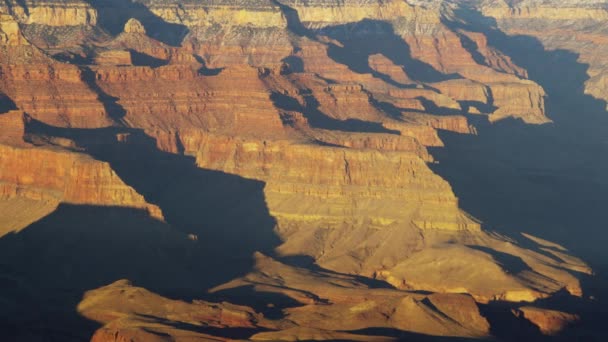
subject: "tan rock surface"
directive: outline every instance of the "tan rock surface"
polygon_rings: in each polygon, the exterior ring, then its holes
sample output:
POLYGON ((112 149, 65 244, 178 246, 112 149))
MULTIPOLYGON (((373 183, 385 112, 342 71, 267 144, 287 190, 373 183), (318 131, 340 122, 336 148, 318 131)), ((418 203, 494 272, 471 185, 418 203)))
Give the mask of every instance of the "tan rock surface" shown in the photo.
POLYGON ((538 327, 543 334, 548 335, 557 335, 569 325, 573 324, 579 321, 581 318, 576 315, 557 311, 531 307, 521 307, 515 311, 515 314, 528 320, 538 327))
MULTIPOLYGON (((148 225, 174 237, 161 248, 142 237, 133 242, 176 269, 176 279, 191 279, 179 271, 196 269, 212 251, 224 256, 227 270, 239 262, 249 264, 210 293, 196 292, 211 301, 169 299, 144 288, 121 281, 98 289, 74 287, 73 291, 88 291, 76 309, 83 317, 102 324, 93 341, 164 340, 225 340, 231 337, 258 340, 389 340, 400 334, 484 338, 493 332, 491 324, 480 312, 478 303, 531 302, 519 313, 548 333, 555 333, 573 317, 535 308, 533 302, 560 293, 583 297, 580 278, 594 273, 584 262, 557 245, 528 235, 518 241, 488 231, 483 223, 465 212, 451 184, 436 173, 430 151, 445 147, 445 132, 476 135, 475 121, 491 125, 512 118, 531 125, 547 123, 544 89, 483 33, 453 24, 462 21, 453 3, 402 1, 254 1, 145 1, 120 5, 112 0, 103 7, 85 1, 8 1, 0 7, 0 239, 28 242, 31 227, 56 213, 69 204, 97 208, 142 209, 131 227, 144 236, 148 225), (231 229, 243 224, 254 237, 267 227, 276 241, 261 254, 242 246, 229 256, 231 246, 212 246, 214 228, 231 229), (279 297, 261 297, 262 304, 243 300, 242 290, 247 298, 269 292, 279 297), (220 190, 200 173, 227 179, 220 190), (227 217, 206 220, 217 205, 227 217), (252 196, 259 202, 255 214, 245 210, 252 196), (366 336, 369 328, 383 328, 383 336, 366 336), (258 228, 256 215, 269 216, 258 228), (305 266, 291 261, 300 258, 311 261, 305 266)), ((514 7, 484 3, 483 13, 498 18, 500 25, 509 28, 512 20, 555 20, 567 14, 565 9, 535 9, 527 3, 514 7)), ((602 61, 594 61, 587 91, 602 96, 602 61)), ((536 33, 550 46, 576 46, 590 62, 594 56, 575 42, 558 42, 555 31, 536 33)), ((582 8, 568 15, 569 21, 604 17, 594 9, 582 8)), ((600 32, 585 32, 581 40, 603 43, 600 32)), ((72 260, 68 248, 48 249, 72 260)), ((72 270, 62 264, 60 273, 70 280, 72 270)), ((108 260, 100 269, 114 269, 108 260)))

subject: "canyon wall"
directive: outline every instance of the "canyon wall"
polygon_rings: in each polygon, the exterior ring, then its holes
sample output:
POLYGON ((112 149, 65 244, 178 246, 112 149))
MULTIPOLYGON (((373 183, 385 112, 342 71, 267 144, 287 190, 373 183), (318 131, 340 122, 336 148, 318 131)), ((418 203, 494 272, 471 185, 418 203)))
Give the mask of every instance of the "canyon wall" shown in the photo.
MULTIPOLYGON (((490 336, 489 323, 480 315, 477 304, 532 302, 561 293, 574 297, 584 296, 578 275, 593 273, 583 261, 564 252, 548 251, 531 238, 520 241, 488 231, 485 224, 464 211, 450 184, 432 170, 436 161, 429 151, 446 147, 441 134, 477 135, 476 122, 491 125, 511 118, 533 126, 549 123, 545 105, 546 91, 504 51, 493 46, 491 38, 459 22, 459 7, 452 2, 380 1, 155 1, 6 1, 0 7, 0 210, 32 213, 0 221, 10 238, 27 239, 30 225, 51 223, 55 213, 80 206, 139 210, 154 220, 136 222, 172 232, 172 239, 155 256, 172 251, 187 261, 177 267, 199 271, 197 257, 221 252, 225 269, 238 269, 237 279, 214 289, 278 293, 288 305, 269 302, 260 307, 172 301, 121 281, 88 293, 77 308, 81 315, 106 325, 94 335, 95 342, 148 337, 147 322, 132 316, 121 301, 125 291, 155 302, 145 310, 161 322, 182 322, 170 328, 162 323, 161 333, 185 339, 182 320, 212 328, 207 335, 223 336, 221 328, 252 329, 247 338, 351 338, 349 331, 380 327, 425 334, 477 337, 490 336), (217 227, 230 232, 241 224, 249 237, 261 236, 268 227, 277 241, 263 251, 244 248, 249 269, 241 270, 241 251, 225 252, 234 246, 201 246, 215 237, 217 227), (257 312, 278 305, 282 319, 270 319, 257 312), (207 220, 216 205, 225 217, 207 220), (308 268, 297 262, 288 266, 288 260, 311 260, 308 268), (251 215, 251 223, 239 220, 240 215, 251 215), (257 207, 246 208, 254 195, 257 207), (175 312, 160 312, 168 304, 175 312), (516 259, 515 266, 502 261, 516 259), (347 313, 350 320, 338 322, 347 313)), ((536 11, 502 4, 484 7, 483 14, 508 22, 514 16, 529 20, 536 11)), ((557 10, 537 15, 550 20, 559 15, 557 10)), ((242 296, 227 295, 220 300, 242 300, 242 296)), ((585 20, 585 14, 577 12, 575 20, 585 20)))

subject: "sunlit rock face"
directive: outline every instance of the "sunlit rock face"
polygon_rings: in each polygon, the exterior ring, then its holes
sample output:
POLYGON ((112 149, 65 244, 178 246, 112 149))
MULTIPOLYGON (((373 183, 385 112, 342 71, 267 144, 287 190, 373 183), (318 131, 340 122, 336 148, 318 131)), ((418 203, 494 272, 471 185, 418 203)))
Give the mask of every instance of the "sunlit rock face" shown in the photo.
MULTIPOLYGON (((596 6, 487 2, 466 2, 472 9, 456 1, 274 1, 81 0, 5 1, 0 5, 0 261, 0 278, 8 280, 0 301, 8 303, 0 318, 10 321, 7 338, 29 338, 49 329, 94 341, 246 339, 261 340, 394 340, 432 335, 483 338, 502 330, 503 318, 539 327, 530 334, 558 334, 580 318, 573 313, 535 308, 535 301, 587 297, 580 279, 594 273, 588 265, 557 244, 529 235, 495 233, 493 226, 466 211, 448 177, 438 171, 435 153, 451 147, 444 135, 475 138, 483 127, 515 122, 538 128, 553 121, 546 105, 547 92, 507 50, 494 46, 495 32, 484 32, 468 11, 496 19, 501 30, 538 35, 545 43, 580 49, 582 58, 598 57, 578 42, 557 41, 555 32, 537 32, 530 20, 541 20, 559 28, 562 18, 578 23, 604 20, 596 6), (34 302, 43 307, 40 312, 55 317, 30 328, 35 314, 23 309, 34 302)), ((592 66, 586 91, 601 96, 601 62, 592 66)))

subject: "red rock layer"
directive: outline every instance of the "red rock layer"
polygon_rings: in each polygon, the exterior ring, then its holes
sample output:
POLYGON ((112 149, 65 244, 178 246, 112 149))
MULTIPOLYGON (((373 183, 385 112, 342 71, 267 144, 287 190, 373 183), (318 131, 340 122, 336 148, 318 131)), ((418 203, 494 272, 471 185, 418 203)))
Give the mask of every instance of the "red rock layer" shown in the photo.
POLYGON ((121 180, 111 168, 109 164, 97 161, 85 155, 52 149, 28 147, 24 148, 0 145, 0 181, 15 185, 17 189, 29 189, 25 193, 39 193, 54 197, 66 203, 114 206, 125 206, 146 209, 151 215, 162 220, 162 212, 158 207, 148 204, 143 197, 121 180))

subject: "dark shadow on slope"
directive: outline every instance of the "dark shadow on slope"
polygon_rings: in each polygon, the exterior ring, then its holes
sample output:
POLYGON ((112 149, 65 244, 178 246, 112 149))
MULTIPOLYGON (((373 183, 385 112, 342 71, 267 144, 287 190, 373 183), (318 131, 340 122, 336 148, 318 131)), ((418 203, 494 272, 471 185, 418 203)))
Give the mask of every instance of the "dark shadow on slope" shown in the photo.
MULTIPOLYGON (((431 166, 435 171, 450 182, 464 210, 484 222, 488 229, 494 230, 518 240, 522 239, 518 232, 525 232, 562 245, 591 264, 598 274, 594 277, 581 276, 586 296, 593 296, 600 300, 579 308, 584 322, 577 331, 565 332, 568 337, 591 336, 601 340, 608 334, 604 327, 608 314, 608 307, 604 306, 608 290, 606 274, 608 270, 608 255, 606 251, 608 212, 604 207, 608 196, 608 183, 605 176, 608 172, 608 140, 605 135, 608 130, 608 115, 605 102, 584 94, 584 83, 588 78, 586 65, 579 63, 577 54, 563 50, 547 51, 536 38, 525 36, 508 36, 496 28, 496 22, 464 7, 456 13, 470 24, 448 23, 451 27, 485 33, 490 44, 512 58, 514 62, 528 70, 530 78, 543 86, 547 94, 547 114, 555 123, 544 125, 527 125, 517 120, 505 120, 492 124, 480 118, 470 117, 475 122, 479 134, 466 136, 447 132, 440 133, 447 148, 432 151, 439 163, 431 166)), ((555 308, 561 308, 557 302, 555 308)))
POLYGON ((208 68, 206 60, 202 57, 201 56, 194 54, 196 55, 193 55, 197 62, 199 62, 202 66, 198 71, 199 76, 200 75, 207 76, 216 76, 220 74, 225 68, 208 68))
POLYGON ((284 294, 276 292, 265 292, 256 290, 253 285, 248 285, 246 286, 238 287, 219 291, 214 293, 216 300, 225 301, 238 305, 244 303, 259 313, 262 313, 267 319, 279 319, 284 317, 284 309, 299 307, 305 305, 284 294))
POLYGON ((443 115, 447 116, 454 115, 462 115, 464 111, 460 109, 456 109, 441 107, 436 104, 432 101, 420 96, 415 99, 418 99, 424 108, 426 113, 431 113, 437 115, 443 115))
POLYGON ((290 31, 298 36, 302 37, 306 37, 312 40, 316 40, 314 33, 303 25, 296 10, 288 6, 283 4, 277 0, 270 0, 273 4, 279 7, 285 18, 287 22, 287 27, 290 31))
POLYGON ((126 111, 118 102, 119 99, 108 94, 97 84, 96 73, 88 67, 84 66, 80 68, 81 72, 81 79, 93 92, 97 94, 99 100, 102 104, 108 116, 113 119, 117 123, 121 123, 126 114, 126 111))
POLYGON ((129 19, 134 18, 140 21, 146 29, 147 35, 166 44, 173 46, 179 46, 184 38, 188 33, 187 27, 179 24, 168 23, 154 13, 142 3, 132 0, 84 0, 96 9, 98 14, 98 24, 106 31, 114 36, 118 35, 124 30, 124 26, 129 19))
POLYGON ((220 336, 231 339, 241 340, 245 340, 257 333, 268 331, 268 329, 244 328, 225 328, 206 326, 201 326, 183 322, 178 322, 148 315, 138 315, 141 317, 151 322, 171 327, 179 330, 196 332, 213 336, 220 336))
POLYGON ((296 10, 275 0, 271 1, 280 8, 286 18, 288 29, 297 36, 319 41, 318 35, 327 36, 339 42, 341 46, 331 43, 322 43, 328 46, 328 53, 330 58, 337 62, 347 66, 354 72, 362 74, 370 74, 394 86, 402 88, 408 88, 412 85, 400 84, 387 75, 379 72, 371 68, 368 61, 369 57, 376 54, 381 54, 388 58, 396 65, 403 67, 407 75, 417 82, 437 82, 445 80, 461 78, 461 76, 456 74, 446 75, 436 70, 430 65, 412 57, 410 48, 406 42, 396 34, 389 23, 381 21, 365 19, 359 22, 329 27, 318 30, 310 30, 302 23, 296 10))
POLYGON ((8 111, 17 109, 16 105, 12 100, 12 99, 4 94, 0 93, 0 114, 8 112, 8 111))
POLYGON ((512 303, 494 303, 488 304, 479 304, 481 314, 490 324, 490 331, 492 335, 498 337, 502 341, 550 341, 555 339, 543 335, 540 331, 538 327, 522 317, 518 317, 512 312, 520 305, 512 303))
POLYGON ((366 121, 355 119, 339 120, 328 116, 319 110, 320 105, 316 98, 311 94, 304 95, 305 105, 301 105, 296 99, 284 94, 277 92, 273 92, 270 97, 277 108, 287 111, 294 111, 303 113, 308 122, 312 127, 333 130, 349 132, 387 133, 400 135, 399 131, 387 129, 380 123, 366 121))
POLYGON ((488 103, 477 101, 458 101, 463 109, 463 113, 467 114, 471 114, 472 109, 476 109, 479 113, 484 114, 489 114, 493 112, 498 109, 494 104, 490 95, 488 103))
POLYGON ((370 67, 368 61, 370 56, 380 54, 391 60, 394 64, 402 67, 407 75, 415 81, 429 83, 461 78, 461 76, 456 74, 446 75, 436 70, 432 66, 412 57, 409 45, 395 33, 391 25, 386 22, 366 19, 356 23, 329 27, 316 32, 321 35, 325 35, 339 42, 342 46, 330 43, 328 52, 330 57, 336 61, 347 66, 355 72, 363 74, 370 73, 374 76, 381 79, 390 84, 400 87, 407 86, 396 82, 387 75, 377 72, 370 67))
POLYGON ((434 342, 466 342, 479 341, 480 339, 469 338, 461 337, 439 336, 425 335, 425 334, 402 331, 397 329, 391 328, 377 327, 379 328, 369 328, 351 331, 344 331, 352 334, 366 336, 382 336, 395 338, 401 341, 411 341, 434 342))
POLYGON ((1 327, 3 339, 12 340, 33 340, 37 336, 59 341, 88 340, 98 325, 83 318, 76 313, 76 308, 85 291, 105 285, 118 279, 129 278, 142 285, 150 286, 152 290, 169 289, 169 285, 178 286, 189 283, 188 254, 194 252, 195 244, 165 224, 151 218, 146 211, 126 208, 60 205, 56 211, 20 232, 0 237, 0 254, 2 269, 17 275, 18 282, 2 285, 2 293, 11 292, 16 305, 12 306, 3 305, 0 311, 2 322, 11 326, 1 327))
POLYGON ((32 292, 24 296, 17 315, 8 312, 9 322, 15 322, 15 317, 26 317, 25 323, 17 318, 16 326, 31 326, 28 322, 39 323, 41 330, 55 328, 61 331, 72 331, 85 335, 91 332, 74 311, 84 292, 124 278, 132 280, 136 286, 140 286, 166 297, 188 300, 195 299, 214 299, 206 290, 248 273, 253 268, 253 253, 258 251, 271 255, 280 242, 274 232, 275 222, 268 212, 263 191, 265 183, 219 172, 197 168, 193 158, 158 151, 154 140, 138 130, 121 128, 89 129, 66 129, 53 127, 34 121, 28 127, 28 133, 69 138, 97 159, 108 162, 121 179, 162 209, 166 223, 151 218, 146 211, 126 208, 61 205, 54 213, 20 232, 0 238, 0 264, 5 268, 21 272, 25 283, 32 284, 32 292), (44 321, 46 316, 51 316, 49 322, 44 321))
POLYGON ((131 59, 133 63, 133 65, 138 66, 148 66, 152 68, 156 68, 158 67, 167 65, 169 62, 166 60, 160 59, 134 50, 130 50, 131 59))
POLYGON ((292 73, 292 72, 299 73, 304 72, 304 65, 303 61, 300 57, 291 55, 293 56, 291 56, 285 57, 282 61, 286 66, 285 74, 292 73))
POLYGON ((485 57, 479 52, 477 43, 467 36, 457 30, 453 31, 458 37, 460 41, 462 47, 469 52, 474 61, 478 64, 484 66, 489 66, 487 62, 485 57))
POLYGON ((494 250, 490 248, 482 246, 470 245, 466 246, 472 249, 481 251, 492 256, 492 257, 503 269, 509 273, 517 275, 518 274, 525 271, 534 272, 521 258, 510 254, 494 250))
MULTIPOLYGON (((298 255, 296 256, 290 256, 282 257, 278 259, 281 262, 291 266, 306 269, 316 273, 320 276, 334 275, 340 277, 345 275, 329 270, 323 268, 318 265, 312 257, 303 255, 298 255)), ((367 286, 372 289, 395 289, 395 287, 384 281, 356 275, 347 275, 349 277, 357 282, 367 286)))

